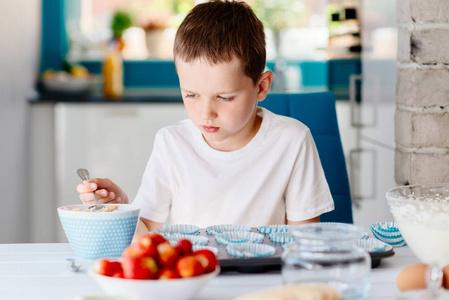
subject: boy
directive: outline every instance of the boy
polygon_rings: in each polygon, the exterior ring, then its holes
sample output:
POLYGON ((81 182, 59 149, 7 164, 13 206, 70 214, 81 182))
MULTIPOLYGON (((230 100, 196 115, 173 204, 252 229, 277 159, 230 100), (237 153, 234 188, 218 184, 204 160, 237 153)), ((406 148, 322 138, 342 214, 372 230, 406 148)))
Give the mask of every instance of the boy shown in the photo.
MULTIPOLYGON (((333 202, 310 131, 299 121, 272 113, 256 105, 265 99, 272 83, 273 75, 271 71, 264 71, 266 60, 264 26, 245 2, 213 1, 195 6, 182 23, 177 33, 174 48, 175 65, 178 73, 183 100, 189 119, 161 129, 155 139, 154 148, 148 163, 137 195, 132 204, 141 208, 141 218, 135 237, 145 234, 166 222, 176 224, 193 224, 203 228, 210 225, 228 223, 256 226, 270 224, 294 224, 319 221, 319 215, 333 209, 333 202)), ((93 199, 91 192, 95 189, 101 203, 129 203, 127 196, 120 188, 108 179, 96 179, 78 185, 77 189, 83 203, 91 203, 93 199)))

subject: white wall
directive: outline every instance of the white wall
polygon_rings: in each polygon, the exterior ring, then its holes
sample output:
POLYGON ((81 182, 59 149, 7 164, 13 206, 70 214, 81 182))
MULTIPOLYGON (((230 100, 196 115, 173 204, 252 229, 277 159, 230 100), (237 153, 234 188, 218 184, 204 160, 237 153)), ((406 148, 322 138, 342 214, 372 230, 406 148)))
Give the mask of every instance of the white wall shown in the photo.
POLYGON ((30 125, 29 121, 30 107, 26 98, 33 86, 37 72, 40 53, 40 22, 41 0, 19 0, 11 1, 1 0, 0 9, 0 146, 0 243, 28 242, 30 238, 31 206, 29 183, 29 172, 30 162, 28 158, 30 143, 30 125))

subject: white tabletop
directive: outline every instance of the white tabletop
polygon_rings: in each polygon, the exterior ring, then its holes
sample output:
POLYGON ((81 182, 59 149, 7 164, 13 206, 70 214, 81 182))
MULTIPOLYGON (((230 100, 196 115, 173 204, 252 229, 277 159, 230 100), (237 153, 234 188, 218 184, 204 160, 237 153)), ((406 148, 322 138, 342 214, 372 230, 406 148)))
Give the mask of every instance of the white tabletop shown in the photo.
MULTIPOLYGON (((104 295, 104 293, 96 283, 84 272, 93 262, 76 259, 82 265, 81 272, 73 272, 69 270, 66 258, 75 258, 68 244, 58 244, 0 244, 0 299, 13 299, 22 300, 29 299, 56 299, 60 300, 67 299, 75 299, 79 296, 104 295)), ((230 299, 243 294, 281 285, 282 281, 280 273, 251 274, 227 273, 219 275, 204 287, 195 299, 230 299)), ((401 248, 395 248, 395 256, 383 259, 380 266, 372 270, 371 277, 371 289, 367 299, 372 300, 377 299, 394 300, 398 292, 395 283, 396 276, 402 268, 418 261, 407 246, 401 248)))

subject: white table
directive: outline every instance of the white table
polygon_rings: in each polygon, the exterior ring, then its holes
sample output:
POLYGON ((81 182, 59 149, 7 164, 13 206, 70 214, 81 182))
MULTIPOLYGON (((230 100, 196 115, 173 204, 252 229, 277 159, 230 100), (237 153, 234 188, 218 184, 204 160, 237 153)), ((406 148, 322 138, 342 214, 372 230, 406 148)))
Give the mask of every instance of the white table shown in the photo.
MULTIPOLYGON (((76 259, 82 265, 81 272, 75 273, 69 270, 66 258, 74 258, 69 244, 0 244, 0 299, 26 300, 31 299, 56 299, 60 300, 67 299, 75 299, 79 296, 100 295, 104 294, 100 287, 84 272, 93 262, 76 259)), ((231 299, 239 295, 281 285, 282 281, 280 273, 255 274, 225 273, 212 280, 199 294, 196 299, 231 299)), ((402 268, 418 261, 408 247, 396 248, 394 256, 383 260, 380 266, 372 270, 371 277, 371 291, 366 299, 372 300, 376 299, 393 300, 398 292, 395 285, 395 280, 398 273, 402 268)))

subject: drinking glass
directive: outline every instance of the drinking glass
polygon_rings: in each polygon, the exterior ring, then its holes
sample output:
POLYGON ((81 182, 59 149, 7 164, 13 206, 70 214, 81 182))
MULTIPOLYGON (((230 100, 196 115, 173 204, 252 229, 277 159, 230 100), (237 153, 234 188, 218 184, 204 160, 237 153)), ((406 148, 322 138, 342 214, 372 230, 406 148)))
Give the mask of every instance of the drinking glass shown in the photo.
POLYGON ((294 239, 294 244, 290 246, 282 253, 282 276, 284 284, 299 283, 322 283, 331 285, 342 293, 342 299, 361 299, 366 295, 370 287, 369 280, 371 265, 370 255, 363 249, 357 246, 357 242, 362 235, 362 231, 356 226, 351 224, 335 223, 314 223, 312 224, 304 224, 296 226, 291 232, 294 239))
POLYGON ((407 244, 418 258, 422 262, 428 265, 426 276, 427 289, 420 291, 414 291, 401 294, 400 299, 449 299, 447 292, 443 291, 441 287, 443 274, 442 269, 445 265, 449 264, 449 184, 431 184, 429 185, 419 185, 403 186, 391 189, 386 194, 386 198, 394 218, 399 229, 407 244))

